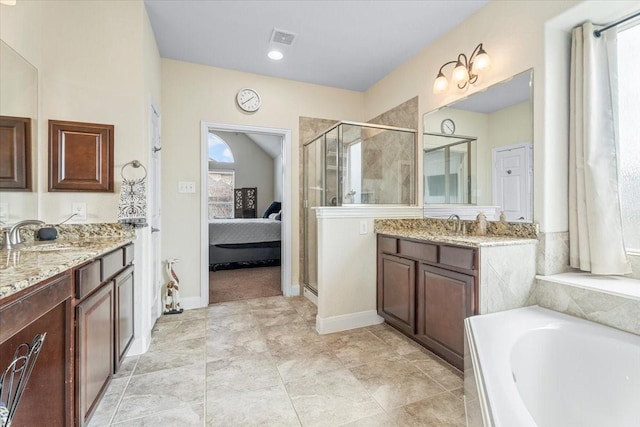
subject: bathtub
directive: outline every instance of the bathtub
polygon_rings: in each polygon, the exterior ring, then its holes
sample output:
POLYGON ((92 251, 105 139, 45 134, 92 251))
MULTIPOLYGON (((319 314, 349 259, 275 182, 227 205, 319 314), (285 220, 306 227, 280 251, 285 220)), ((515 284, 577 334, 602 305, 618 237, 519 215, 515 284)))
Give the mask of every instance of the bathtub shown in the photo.
POLYGON ((640 336, 628 333, 536 306, 472 317, 465 319, 465 406, 468 426, 524 427, 531 426, 545 427, 640 426, 640 336))

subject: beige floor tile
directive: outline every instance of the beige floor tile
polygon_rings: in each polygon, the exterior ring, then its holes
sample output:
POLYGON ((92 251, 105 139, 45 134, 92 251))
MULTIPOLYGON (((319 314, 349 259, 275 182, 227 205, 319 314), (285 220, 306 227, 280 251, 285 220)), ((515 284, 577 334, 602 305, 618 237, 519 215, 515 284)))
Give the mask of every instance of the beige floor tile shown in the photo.
POLYGON ((372 333, 388 345, 396 352, 399 354, 406 354, 414 352, 420 349, 422 347, 415 342, 389 326, 369 330, 372 333))
POLYGON ((207 331, 230 332, 238 332, 250 330, 255 328, 258 326, 256 321, 250 313, 246 312, 243 313, 231 314, 221 317, 212 317, 207 319, 207 331))
POLYGON ((289 325, 295 324, 303 322, 303 320, 299 314, 292 308, 284 309, 275 311, 272 309, 267 309, 253 310, 251 313, 259 328, 267 328, 272 326, 289 325))
POLYGON ((161 426, 182 427, 202 427, 204 420, 204 403, 183 406, 162 411, 150 416, 122 422, 112 425, 120 427, 157 427, 161 426))
POLYGON ((447 390, 452 390, 463 387, 463 376, 461 372, 430 352, 422 351, 422 352, 405 355, 406 358, 413 359, 411 363, 412 363, 419 369, 441 385, 447 390))
POLYGON ((374 414, 383 413, 381 408, 366 391, 362 384, 357 380, 349 370, 343 368, 325 373, 314 378, 291 382, 286 385, 288 393, 302 423, 305 427, 326 426, 336 426, 363 418, 374 414))
POLYGON ((461 387, 456 389, 450 390, 451 393, 459 399, 462 400, 464 399, 464 387, 461 387))
POLYGON ((224 318, 230 315, 241 314, 245 314, 249 312, 250 307, 247 302, 248 301, 235 301, 212 304, 206 310, 206 315, 208 319, 220 318, 224 318))
POLYGON ((122 378, 130 376, 134 370, 139 359, 139 356, 130 356, 125 358, 122 363, 119 370, 114 374, 113 378, 122 378))
POLYGON ((328 347, 324 346, 311 346, 299 348, 292 352, 275 354, 274 358, 277 362, 277 368, 283 381, 287 383, 301 380, 314 378, 325 373, 344 368, 342 363, 328 347))
POLYGON ((345 424, 341 424, 341 427, 399 427, 398 425, 391 417, 384 413, 382 413, 362 418, 356 421, 350 422, 345 424))
POLYGON ((397 355, 387 358, 374 360, 365 364, 350 368, 354 375, 381 406, 387 411, 406 405, 443 392, 444 388, 421 372, 414 365, 397 355))
POLYGON ((229 389, 224 392, 213 395, 207 394, 207 404, 206 409, 207 415, 206 426, 240 426, 245 427, 254 426, 277 427, 300 426, 299 420, 283 385, 279 384, 274 386, 260 389, 240 392, 229 389))
POLYGON ((369 362, 378 358, 391 357, 396 353, 390 347, 369 331, 361 330, 350 334, 342 335, 338 337, 328 338, 326 342, 340 360, 348 367, 357 366, 369 362))
POLYGON ((152 347, 156 344, 163 345, 166 343, 170 343, 197 338, 204 338, 206 331, 206 321, 204 317, 199 319, 172 322, 156 323, 152 331, 152 347))
POLYGON ((202 364, 154 372, 141 375, 133 375, 125 391, 115 416, 114 422, 120 422, 152 415, 165 409, 170 405, 175 409, 195 403, 203 402, 204 398, 205 370, 204 362, 202 364))
POLYGON ((239 356, 231 359, 221 359, 207 363, 207 394, 210 395, 229 389, 237 391, 243 391, 254 390, 282 384, 281 378, 274 362, 269 353, 265 352, 239 356))
POLYGON ((205 342, 203 338, 196 338, 194 339, 169 342, 156 343, 150 350, 140 356, 133 375, 138 375, 168 369, 186 366, 198 363, 202 364, 205 360, 205 342))
POLYGON ((90 420, 88 427, 97 427, 108 426, 117 408, 119 402, 130 379, 128 378, 120 378, 112 380, 105 394, 90 420))
POLYGON ((445 392, 399 408, 391 412, 390 415, 399 426, 416 427, 428 426, 447 427, 464 427, 466 424, 463 402, 459 399, 449 392, 445 392))
POLYGON ((222 334, 209 331, 206 347, 206 358, 207 362, 223 359, 258 353, 263 353, 268 351, 266 340, 257 329, 233 333, 222 334))
POLYGON ((158 323, 165 323, 186 321, 199 319, 203 319, 207 316, 207 311, 206 307, 201 309, 185 310, 182 313, 178 314, 161 315, 157 322, 158 323))

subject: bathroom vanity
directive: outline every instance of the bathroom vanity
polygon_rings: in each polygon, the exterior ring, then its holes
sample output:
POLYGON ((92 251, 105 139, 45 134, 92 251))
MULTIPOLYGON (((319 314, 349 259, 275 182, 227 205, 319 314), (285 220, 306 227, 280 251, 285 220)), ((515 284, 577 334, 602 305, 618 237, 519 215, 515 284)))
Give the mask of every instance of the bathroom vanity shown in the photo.
POLYGON ((376 220, 377 244, 377 313, 389 324, 429 349, 459 369, 463 370, 464 344, 464 319, 470 316, 525 306, 535 279, 535 260, 537 241, 529 235, 521 236, 479 236, 448 233, 441 226, 444 222, 440 220, 416 219, 412 220, 376 220))
POLYGON ((126 234, 117 236, 50 242, 30 242, 16 249, 0 251, 0 367, 3 371, 9 364, 18 345, 31 342, 36 335, 46 332, 46 338, 13 421, 13 426, 57 425, 62 426, 85 425, 134 339, 134 320, 133 241, 135 234, 126 234))

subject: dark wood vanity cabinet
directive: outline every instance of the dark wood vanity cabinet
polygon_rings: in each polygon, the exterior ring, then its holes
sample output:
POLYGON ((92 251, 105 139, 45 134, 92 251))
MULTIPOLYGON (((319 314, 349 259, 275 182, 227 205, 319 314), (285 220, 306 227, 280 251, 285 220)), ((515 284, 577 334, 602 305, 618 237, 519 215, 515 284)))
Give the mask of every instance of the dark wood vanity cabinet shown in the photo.
POLYGON ((73 425, 73 333, 73 318, 71 303, 73 295, 71 273, 68 271, 4 298, 0 302, 0 374, 9 366, 19 345, 32 342, 36 335, 47 334, 27 384, 12 422, 12 427, 51 426, 66 426, 73 425))
POLYGON ((77 425, 83 426, 87 423, 105 391, 113 375, 119 368, 122 361, 134 338, 134 323, 133 312, 134 308, 133 251, 133 245, 127 245, 75 269, 75 284, 76 298, 75 302, 76 336, 76 381, 75 388, 77 425))
POLYGON ((477 250, 473 248, 454 246, 378 235, 378 258, 377 301, 378 313, 388 323, 428 348, 461 370, 463 366, 463 356, 464 318, 477 313, 477 250))

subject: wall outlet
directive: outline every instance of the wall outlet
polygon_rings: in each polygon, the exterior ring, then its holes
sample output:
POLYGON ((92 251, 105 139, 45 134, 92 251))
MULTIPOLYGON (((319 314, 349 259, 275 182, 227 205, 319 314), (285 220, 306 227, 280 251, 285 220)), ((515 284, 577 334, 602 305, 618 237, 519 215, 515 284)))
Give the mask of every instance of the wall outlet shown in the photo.
POLYGON ((359 230, 361 235, 367 234, 368 231, 367 222, 366 220, 361 220, 359 224, 359 230))
POLYGON ((9 221, 9 204, 7 203, 0 203, 0 221, 4 222, 5 223, 9 221))
POLYGON ((195 193, 195 182, 180 181, 178 184, 178 192, 181 193, 195 193))
POLYGON ((72 206, 72 213, 76 215, 71 219, 74 220, 86 220, 87 218, 87 210, 86 203, 73 203, 72 206))

